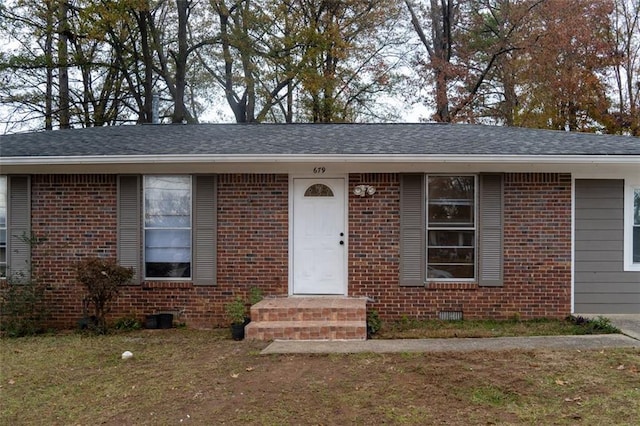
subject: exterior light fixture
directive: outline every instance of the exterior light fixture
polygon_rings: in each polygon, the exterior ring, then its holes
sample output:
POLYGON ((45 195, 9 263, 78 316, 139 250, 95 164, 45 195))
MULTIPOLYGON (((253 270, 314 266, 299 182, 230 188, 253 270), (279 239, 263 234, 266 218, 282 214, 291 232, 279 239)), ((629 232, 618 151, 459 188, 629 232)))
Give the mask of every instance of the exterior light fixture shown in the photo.
POLYGON ((371 196, 376 193, 376 191, 375 187, 368 185, 363 185, 356 185, 353 191, 354 195, 362 197, 369 196, 371 196))

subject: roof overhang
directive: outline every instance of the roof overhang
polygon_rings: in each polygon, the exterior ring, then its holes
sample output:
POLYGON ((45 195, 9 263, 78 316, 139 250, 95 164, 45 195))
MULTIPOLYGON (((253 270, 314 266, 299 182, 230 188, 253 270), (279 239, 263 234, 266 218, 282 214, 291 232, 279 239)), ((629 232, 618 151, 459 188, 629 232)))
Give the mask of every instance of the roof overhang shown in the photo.
POLYGON ((224 155, 132 155, 110 156, 72 156, 6 157, 0 158, 1 173, 6 174, 131 173, 306 173, 317 167, 324 167, 326 172, 338 173, 359 172, 455 172, 459 171, 476 172, 568 172, 580 174, 626 174, 636 172, 640 175, 640 156, 629 155, 424 155, 337 154, 224 155))

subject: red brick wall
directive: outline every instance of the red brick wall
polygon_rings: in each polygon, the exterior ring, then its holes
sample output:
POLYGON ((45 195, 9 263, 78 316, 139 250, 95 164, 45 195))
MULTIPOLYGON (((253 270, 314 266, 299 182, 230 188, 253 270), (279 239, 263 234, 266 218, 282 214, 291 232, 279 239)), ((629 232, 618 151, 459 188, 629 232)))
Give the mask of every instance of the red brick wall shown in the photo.
MULTIPOLYGON (((348 190, 361 183, 374 185, 378 191, 374 196, 361 198, 349 193, 349 295, 368 296, 374 300, 371 306, 386 320, 404 317, 436 318, 440 311, 463 311, 465 318, 561 317, 570 313, 571 231, 571 175, 543 174, 505 174, 505 251, 504 286, 499 288, 480 288, 475 283, 433 284, 425 287, 402 287, 398 285, 399 245, 399 174, 350 174, 348 190)), ((139 286, 124 286, 111 315, 112 319, 132 315, 142 319, 148 313, 166 312, 179 314, 175 320, 193 327, 210 327, 226 324, 223 306, 237 295, 246 296, 252 286, 260 287, 266 295, 286 295, 288 291, 288 175, 229 174, 218 177, 218 265, 216 286, 193 286, 191 282, 148 281, 139 286)), ((82 314, 83 289, 76 283, 74 265, 80 258, 97 255, 116 257, 116 175, 34 175, 32 179, 32 232, 47 241, 33 249, 34 274, 47 285, 47 297, 52 315, 52 327, 74 327, 82 314)))
POLYGON ((82 315, 83 288, 75 280, 75 263, 86 255, 116 258, 117 213, 116 208, 116 185, 115 176, 103 175, 34 175, 31 180, 32 186, 32 196, 31 200, 32 214, 31 231, 41 242, 32 247, 32 276, 40 282, 46 284, 46 301, 51 320, 51 326, 60 327, 71 327, 82 315))
POLYGON ((349 290, 351 296, 366 296, 375 300, 370 306, 379 312, 382 318, 390 319, 409 318, 437 318, 440 311, 462 311, 465 318, 511 318, 562 317, 570 314, 571 267, 571 177, 567 174, 506 174, 504 199, 505 245, 504 286, 496 288, 480 287, 474 283, 445 283, 431 284, 427 287, 400 287, 398 283, 399 247, 399 178, 397 174, 351 174, 349 187, 359 184, 373 184, 378 190, 371 198, 361 198, 350 194, 349 221, 350 244, 349 265, 349 290))
MULTIPOLYGON (((288 233, 288 175, 219 175, 218 188, 218 282, 216 286, 195 286, 190 282, 146 281, 142 285, 123 287, 110 315, 111 320, 126 316, 133 316, 143 319, 145 315, 161 312, 171 312, 176 314, 175 320, 196 327, 211 327, 226 324, 224 316, 224 304, 237 296, 247 297, 250 287, 260 287, 265 294, 283 295, 287 293, 288 233)), ((84 257, 93 256, 116 257, 117 192, 116 175, 38 175, 32 177, 32 230, 35 235, 47 239, 31 251, 35 276, 47 285, 46 297, 51 313, 51 327, 74 327, 82 314, 83 289, 75 279, 75 263, 84 257)))
MULTIPOLYGON (((239 291, 245 297, 252 287, 260 287, 265 295, 287 296, 288 289, 288 175, 257 175, 239 174, 237 175, 220 175, 218 183, 218 257, 217 280, 221 293, 220 300, 223 304, 239 291)), ((222 309, 221 304, 213 304, 216 311, 222 309)))

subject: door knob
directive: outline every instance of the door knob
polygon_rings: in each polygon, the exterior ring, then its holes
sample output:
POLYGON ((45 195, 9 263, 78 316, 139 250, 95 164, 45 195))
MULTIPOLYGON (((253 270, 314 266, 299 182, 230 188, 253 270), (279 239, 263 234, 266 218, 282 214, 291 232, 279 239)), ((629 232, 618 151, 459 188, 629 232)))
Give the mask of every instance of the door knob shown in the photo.
POLYGON ((344 241, 341 240, 339 243, 340 245, 344 245, 344 241))

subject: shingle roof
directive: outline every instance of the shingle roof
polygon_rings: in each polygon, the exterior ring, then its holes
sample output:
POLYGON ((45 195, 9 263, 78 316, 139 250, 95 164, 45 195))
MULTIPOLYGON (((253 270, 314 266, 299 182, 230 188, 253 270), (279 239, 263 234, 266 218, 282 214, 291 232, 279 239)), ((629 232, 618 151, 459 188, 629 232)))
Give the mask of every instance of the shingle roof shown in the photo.
POLYGON ((197 155, 369 155, 520 155, 527 156, 548 155, 552 156, 575 155, 640 155, 640 138, 632 137, 479 125, 445 124, 257 124, 250 125, 229 124, 201 124, 197 125, 153 125, 106 127, 27 133, 0 136, 0 157, 30 157, 65 156, 69 157, 142 155, 146 156, 197 155))

